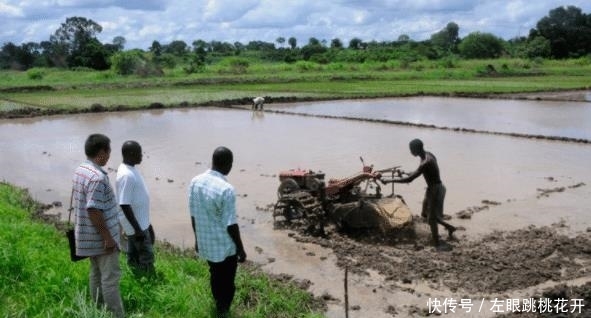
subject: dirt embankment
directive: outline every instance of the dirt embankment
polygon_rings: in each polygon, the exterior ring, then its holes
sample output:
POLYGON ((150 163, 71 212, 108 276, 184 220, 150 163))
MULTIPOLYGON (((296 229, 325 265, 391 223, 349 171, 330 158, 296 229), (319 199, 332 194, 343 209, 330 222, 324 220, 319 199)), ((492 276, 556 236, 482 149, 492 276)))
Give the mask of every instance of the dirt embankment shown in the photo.
POLYGON ((436 126, 438 125, 416 123, 382 119, 361 118, 344 116, 322 115, 299 113, 284 111, 279 111, 272 110, 269 112, 309 117, 337 119, 371 122, 385 124, 389 124, 407 126, 421 128, 425 128, 460 132, 467 133, 473 133, 493 135, 506 136, 521 138, 531 139, 546 140, 564 142, 569 142, 587 144, 591 144, 591 140, 582 138, 576 138, 557 136, 540 135, 519 133, 482 130, 459 127, 436 126))
MULTIPOLYGON (((469 93, 455 92, 434 94, 425 94, 421 92, 409 94, 396 94, 376 96, 372 96, 322 97, 307 97, 285 96, 278 97, 264 96, 266 103, 290 103, 316 101, 349 99, 399 98, 403 97, 424 96, 477 98, 494 99, 514 99, 547 100, 589 102, 591 98, 591 93, 584 91, 558 91, 556 92, 541 92, 506 94, 484 93, 469 93)), ((0 111, 0 118, 19 118, 93 112, 111 112, 144 109, 178 108, 212 106, 219 107, 228 107, 252 105, 251 97, 233 99, 215 100, 200 103, 184 102, 166 105, 157 102, 141 106, 119 105, 108 105, 94 104, 89 106, 68 108, 25 107, 6 111, 0 111)), ((41 91, 57 91, 61 89, 45 85, 35 86, 12 87, 0 89, 0 93, 21 93, 41 91)), ((180 82, 171 84, 174 86, 184 86, 195 85, 195 82, 180 82)), ((458 130, 459 128, 436 127, 431 125, 425 125, 426 128, 438 128, 458 130)), ((130 88, 127 86, 110 85, 114 88, 130 88)), ((144 87, 144 84, 132 86, 144 87)))

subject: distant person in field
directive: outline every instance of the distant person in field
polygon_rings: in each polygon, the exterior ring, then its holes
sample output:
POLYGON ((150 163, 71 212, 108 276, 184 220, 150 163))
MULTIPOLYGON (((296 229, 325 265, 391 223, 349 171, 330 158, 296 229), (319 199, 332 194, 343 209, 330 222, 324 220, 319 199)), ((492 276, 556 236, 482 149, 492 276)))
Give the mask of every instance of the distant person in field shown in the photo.
POLYGON ((437 248, 441 245, 438 233, 438 224, 443 225, 447 230, 450 239, 453 239, 453 234, 457 228, 443 220, 444 198, 445 200, 446 189, 441 180, 438 164, 435 156, 430 152, 424 150, 423 143, 420 139, 414 139, 409 144, 410 151, 413 156, 418 156, 421 160, 419 166, 415 171, 410 173, 405 177, 395 178, 388 180, 382 180, 383 183, 410 183, 422 174, 427 184, 427 187, 423 203, 421 216, 426 217, 431 230, 433 243, 437 248))
POLYGON ((116 318, 124 317, 124 310, 120 293, 120 281, 121 273, 119 261, 119 211, 115 194, 110 184, 107 172, 103 170, 111 155, 110 139, 106 136, 101 134, 92 134, 86 139, 85 146, 86 161, 80 164, 74 173, 72 194, 73 198, 73 206, 76 216, 75 227, 76 255, 89 257, 90 263, 89 284, 92 301, 107 308, 116 318))
POLYGON ((263 108, 265 100, 264 98, 259 96, 260 97, 255 97, 253 100, 253 104, 252 109, 255 110, 263 110, 263 108))
POLYGON ((124 213, 120 217, 120 221, 125 233, 128 238, 127 251, 127 257, 128 263, 136 274, 154 273, 154 253, 153 246, 155 238, 153 229, 150 220, 150 209, 149 194, 143 178, 135 166, 142 162, 142 149, 139 143, 135 141, 126 141, 122 146, 123 163, 118 167, 116 183, 118 203, 124 213))
POLYGON ((233 165, 233 154, 227 147, 217 147, 214 152, 212 158, 212 168, 193 178, 188 189, 189 207, 193 227, 195 231, 196 244, 199 256, 207 260, 210 270, 210 280, 211 290, 215 301, 218 317, 228 317, 235 292, 235 277, 237 270, 237 263, 245 261, 246 257, 237 222, 235 201, 236 197, 234 187, 225 180, 233 165))

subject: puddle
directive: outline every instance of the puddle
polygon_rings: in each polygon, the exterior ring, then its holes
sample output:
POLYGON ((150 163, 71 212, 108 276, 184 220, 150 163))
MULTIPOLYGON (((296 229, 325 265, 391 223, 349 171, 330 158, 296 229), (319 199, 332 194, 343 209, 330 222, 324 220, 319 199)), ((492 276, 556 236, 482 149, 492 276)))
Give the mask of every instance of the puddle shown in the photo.
MULTIPOLYGON (((422 138, 426 148, 437 156, 447 191, 445 213, 452 216, 451 223, 467 229, 457 233, 460 240, 471 241, 483 238, 495 231, 516 231, 531 225, 548 226, 562 222, 569 237, 584 233, 591 225, 591 174, 587 166, 591 151, 590 145, 411 127, 382 123, 264 113, 232 109, 201 108, 189 109, 90 114, 0 121, 1 179, 28 188, 35 198, 44 202, 60 201, 66 206, 69 196, 71 174, 79 162, 84 159, 83 144, 89 133, 102 132, 111 137, 113 153, 107 166, 112 183, 115 178, 115 170, 121 161, 120 146, 126 139, 138 140, 145 152, 144 161, 138 167, 143 174, 151 195, 152 219, 158 238, 188 248, 194 244, 187 205, 187 187, 192 177, 208 168, 212 150, 222 144, 234 152, 234 167, 227 179, 236 186, 239 222, 249 258, 271 273, 284 273, 312 281, 311 291, 318 295, 329 294, 338 300, 329 301, 329 317, 343 317, 343 269, 337 266, 337 255, 330 249, 315 244, 297 242, 287 230, 273 230, 272 214, 265 209, 277 199, 278 171, 296 168, 322 170, 328 178, 343 178, 354 174, 362 168, 359 156, 379 169, 399 165, 410 172, 419 162, 408 152, 408 142, 414 138, 422 138), (469 219, 459 219, 456 213, 473 208, 469 219)), ((326 102, 268 106, 268 108, 310 113, 385 118, 447 126, 475 127, 513 131, 517 127, 526 133, 548 134, 578 138, 591 138, 588 122, 591 118, 589 105, 503 100, 464 100, 460 103, 448 98, 408 99, 326 102), (556 107, 564 116, 551 121, 556 107), (407 105, 393 110, 389 105, 407 105)), ((391 317, 390 305, 404 318, 412 304, 424 309, 429 295, 443 297, 453 295, 445 285, 431 286, 421 281, 412 281, 413 289, 424 291, 411 293, 401 284, 385 284, 375 270, 370 278, 355 273, 350 278, 350 304, 361 307, 350 312, 351 317, 391 317)), ((395 185, 395 193, 403 195, 414 214, 419 214, 425 186, 423 179, 408 185, 395 185)), ((387 195, 392 191, 389 185, 382 189, 387 195)))
POLYGON ((411 97, 407 98, 366 100, 346 101, 336 101, 300 103, 296 104, 268 105, 267 109, 304 114, 327 116, 338 116, 405 123, 426 126, 433 126, 450 129, 461 129, 510 134, 551 136, 578 139, 591 139, 591 127, 586 120, 591 117, 591 103, 583 102, 553 101, 476 99, 471 98, 411 97))

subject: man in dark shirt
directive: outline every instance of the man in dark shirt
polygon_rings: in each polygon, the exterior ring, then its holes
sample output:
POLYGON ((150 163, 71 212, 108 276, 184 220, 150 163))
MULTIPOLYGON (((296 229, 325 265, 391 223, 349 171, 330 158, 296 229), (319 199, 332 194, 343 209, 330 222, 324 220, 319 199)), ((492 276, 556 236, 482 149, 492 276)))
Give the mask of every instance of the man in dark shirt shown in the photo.
POLYGON ((424 150, 422 141, 419 139, 414 139, 409 144, 410 151, 413 156, 419 156, 421 160, 419 167, 414 171, 410 173, 405 177, 398 178, 394 178, 390 180, 382 180, 383 184, 392 183, 410 183, 422 174, 427 184, 427 188, 423 202, 422 216, 427 218, 431 230, 433 242, 436 247, 440 246, 438 231, 438 224, 442 224, 447 229, 450 239, 453 238, 453 234, 456 230, 456 228, 443 220, 443 208, 446 189, 441 180, 439 169, 436 158, 433 154, 424 150))

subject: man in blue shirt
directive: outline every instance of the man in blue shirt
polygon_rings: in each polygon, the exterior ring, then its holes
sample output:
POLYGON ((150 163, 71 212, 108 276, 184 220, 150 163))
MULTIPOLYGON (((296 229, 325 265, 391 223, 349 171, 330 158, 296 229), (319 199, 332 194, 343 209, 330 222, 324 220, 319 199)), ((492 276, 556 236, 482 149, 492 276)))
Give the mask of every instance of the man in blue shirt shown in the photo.
POLYGON ((228 315, 235 291, 234 281, 238 262, 244 262, 246 257, 236 219, 235 194, 234 186, 227 182, 226 177, 232 168, 233 160, 233 153, 227 147, 217 147, 214 152, 212 158, 212 168, 192 179, 189 188, 189 208, 193 226, 195 231, 196 244, 201 257, 207 260, 210 268, 210 282, 213 296, 215 300, 218 315, 224 317, 228 315))

